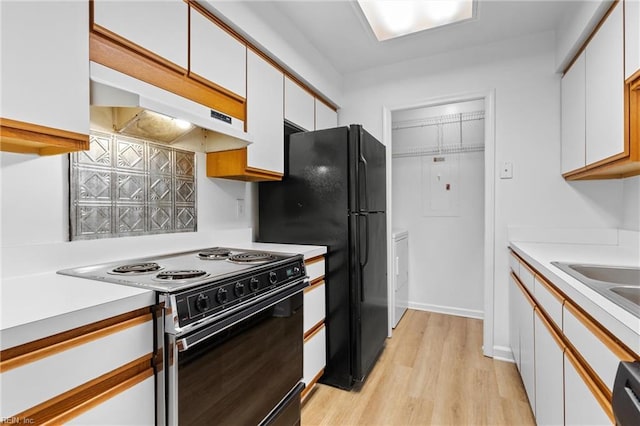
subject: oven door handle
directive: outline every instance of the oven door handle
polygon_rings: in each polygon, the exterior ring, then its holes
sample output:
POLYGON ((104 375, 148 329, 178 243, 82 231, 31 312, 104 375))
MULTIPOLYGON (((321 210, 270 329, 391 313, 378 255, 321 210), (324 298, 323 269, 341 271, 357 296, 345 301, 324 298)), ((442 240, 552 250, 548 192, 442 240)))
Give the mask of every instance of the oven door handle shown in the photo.
POLYGON ((203 342, 216 335, 220 332, 245 320, 285 300, 298 293, 301 293, 309 284, 309 280, 306 278, 293 282, 285 288, 272 296, 265 299, 240 311, 214 322, 206 327, 193 331, 184 336, 176 336, 176 344, 178 352, 182 352, 190 349, 196 345, 203 342))

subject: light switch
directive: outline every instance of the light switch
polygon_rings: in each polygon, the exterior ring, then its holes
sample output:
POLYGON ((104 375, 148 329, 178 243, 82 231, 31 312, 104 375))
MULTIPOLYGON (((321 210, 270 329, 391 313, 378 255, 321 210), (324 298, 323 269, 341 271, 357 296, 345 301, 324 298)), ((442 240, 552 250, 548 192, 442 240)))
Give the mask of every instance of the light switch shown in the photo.
POLYGON ((513 164, 510 162, 504 162, 501 169, 500 174, 500 178, 503 179, 509 179, 513 178, 513 164))

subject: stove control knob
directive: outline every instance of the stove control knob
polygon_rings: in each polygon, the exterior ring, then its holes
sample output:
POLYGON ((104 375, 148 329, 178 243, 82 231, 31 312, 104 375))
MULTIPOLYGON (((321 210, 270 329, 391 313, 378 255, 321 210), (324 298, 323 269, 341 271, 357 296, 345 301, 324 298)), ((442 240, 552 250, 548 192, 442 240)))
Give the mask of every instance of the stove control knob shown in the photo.
POLYGON ((296 266, 293 269, 293 271, 295 275, 299 275, 301 272, 301 271, 300 267, 296 266))
POLYGON ((196 308, 199 312, 203 312, 209 309, 210 305, 209 297, 206 294, 202 293, 200 294, 199 294, 195 302, 195 306, 196 308))
POLYGON ((254 277, 252 277, 249 283, 250 290, 254 292, 258 291, 260 283, 258 279, 254 277))
POLYGON ((224 288, 219 288, 216 295, 216 300, 217 300, 219 304, 225 304, 228 300, 228 293, 226 289, 224 288))
POLYGON ((269 274, 269 280, 271 284, 276 284, 277 280, 277 274, 275 272, 271 271, 269 274))
POLYGON ((234 290, 235 294, 237 297, 241 297, 245 295, 246 291, 246 289, 245 284, 241 283, 242 282, 237 282, 235 285, 234 290))

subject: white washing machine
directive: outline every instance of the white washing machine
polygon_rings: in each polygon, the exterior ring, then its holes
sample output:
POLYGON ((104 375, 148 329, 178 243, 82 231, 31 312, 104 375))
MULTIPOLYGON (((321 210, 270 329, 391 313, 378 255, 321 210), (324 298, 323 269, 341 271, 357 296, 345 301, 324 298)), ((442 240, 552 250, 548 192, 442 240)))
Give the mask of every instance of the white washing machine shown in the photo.
POLYGON ((393 282, 393 328, 395 328, 406 311, 408 307, 408 231, 404 229, 396 229, 392 229, 393 247, 394 271, 393 282))

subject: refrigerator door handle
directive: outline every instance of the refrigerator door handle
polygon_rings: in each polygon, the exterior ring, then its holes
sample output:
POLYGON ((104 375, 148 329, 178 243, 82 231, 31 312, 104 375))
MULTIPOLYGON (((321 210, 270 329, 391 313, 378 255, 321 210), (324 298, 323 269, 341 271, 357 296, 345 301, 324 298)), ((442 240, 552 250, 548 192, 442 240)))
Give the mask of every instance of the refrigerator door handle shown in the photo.
POLYGON ((364 209, 359 205, 359 210, 369 211, 368 200, 367 178, 368 174, 368 163, 366 159, 363 154, 363 138, 360 138, 359 145, 359 162, 363 165, 364 173, 364 177, 362 180, 363 184, 364 202, 364 209))
POLYGON ((363 274, 362 271, 368 263, 369 259, 369 217, 367 213, 358 215, 358 218, 363 217, 365 226, 364 233, 360 234, 360 243, 364 238, 364 251, 360 246, 360 252, 363 257, 364 255, 364 261, 360 261, 361 278, 360 281, 360 300, 364 303, 364 283, 362 278, 363 274))

